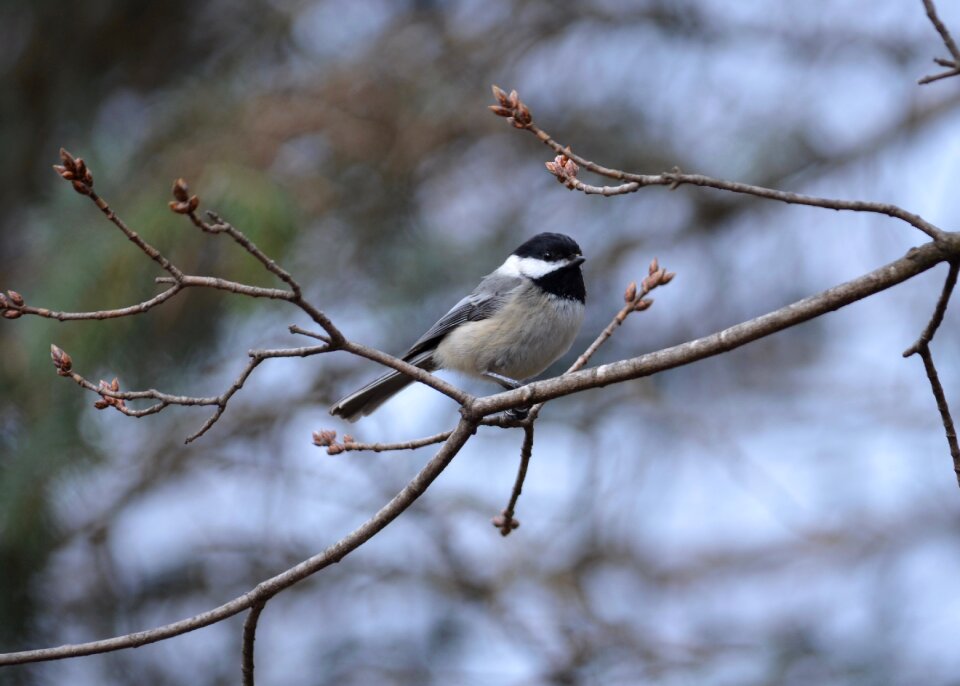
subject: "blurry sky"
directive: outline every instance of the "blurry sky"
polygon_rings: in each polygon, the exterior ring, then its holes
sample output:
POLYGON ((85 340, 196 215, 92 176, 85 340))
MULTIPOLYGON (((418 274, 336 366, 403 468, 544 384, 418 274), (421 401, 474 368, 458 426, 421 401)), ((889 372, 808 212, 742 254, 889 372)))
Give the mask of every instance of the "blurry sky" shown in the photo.
MULTIPOLYGON (((115 308, 155 294, 155 267, 50 170, 62 145, 91 163, 98 190, 128 222, 187 271, 274 285, 251 257, 169 213, 165 204, 176 177, 288 267, 348 336, 397 354, 525 238, 543 229, 569 233, 585 248, 589 318, 574 349, 582 349, 617 311, 626 283, 643 276, 652 256, 678 275, 649 311, 633 316, 594 359, 603 363, 689 340, 797 300, 896 259, 925 236, 889 218, 783 206, 691 187, 604 198, 568 192, 543 170, 549 150, 486 111, 491 83, 518 90, 543 129, 604 165, 652 173, 672 168, 816 194, 896 203, 949 230, 960 220, 953 198, 960 161, 960 78, 918 87, 945 50, 918 2, 674 2, 282 1, 66 4, 45 0, 0 7, 0 150, 0 288, 16 288, 34 305, 67 310, 115 308)), ((484 428, 410 512, 346 560, 274 599, 262 615, 257 644, 258 684, 957 684, 960 607, 952 590, 960 570, 960 501, 942 428, 919 361, 900 357, 925 325, 946 270, 943 265, 889 292, 725 355, 647 379, 552 402, 539 420, 534 456, 517 513, 523 526, 504 540, 489 522, 509 498, 522 435, 484 428)), ((210 395, 230 385, 252 347, 299 344, 285 327, 308 322, 290 307, 189 291, 144 317, 63 324, 30 318, 0 324, 0 649, 6 651, 98 639, 173 621, 216 606, 335 541, 386 503, 432 452, 328 455, 310 444, 311 431, 329 427, 370 442, 412 438, 452 427, 456 406, 429 389, 414 387, 354 427, 327 416, 329 403, 378 372, 374 364, 342 356, 265 363, 212 431, 189 447, 182 442, 207 416, 179 407, 140 421, 92 409, 93 399, 52 372, 48 344, 61 345, 88 379, 120 377, 124 387, 210 395)), ((235 684, 239 674, 240 617, 208 629, 134 651, 0 670, 0 684, 235 684)), ((957 316, 951 310, 933 346, 948 398, 960 405, 957 316)), ((960 35, 960 6, 941 0, 941 18, 960 35)), ((496 389, 452 377, 479 394, 496 389)))

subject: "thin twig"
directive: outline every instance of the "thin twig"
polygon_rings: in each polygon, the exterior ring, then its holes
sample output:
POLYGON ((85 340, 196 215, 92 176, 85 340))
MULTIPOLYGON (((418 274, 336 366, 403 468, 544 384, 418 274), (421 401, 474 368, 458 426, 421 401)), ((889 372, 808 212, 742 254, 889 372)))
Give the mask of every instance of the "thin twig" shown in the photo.
POLYGON ((918 353, 921 358, 941 417, 952 458, 954 470, 960 486, 960 446, 947 400, 939 378, 930 348, 930 344, 942 322, 960 271, 960 261, 953 261, 951 265, 935 309, 927 325, 916 342, 902 354, 905 358, 918 353))
POLYGON ((935 309, 927 325, 916 342, 909 348, 903 352, 903 357, 908 357, 920 351, 920 347, 929 345, 943 320, 951 295, 956 285, 960 268, 960 261, 952 261, 935 309))
POLYGON ((583 368, 597 351, 613 334, 622 324, 631 313, 647 309, 652 301, 644 299, 657 287, 666 285, 672 281, 674 274, 660 268, 656 260, 651 263, 648 272, 648 277, 642 280, 639 289, 635 283, 630 284, 624 297, 625 304, 607 326, 577 359, 565 373, 575 372, 583 368))
POLYGON ((378 452, 413 450, 445 441, 452 434, 452 430, 421 438, 402 442, 388 443, 364 443, 354 441, 349 435, 345 435, 340 443, 335 440, 336 432, 330 431, 314 432, 314 444, 321 447, 327 447, 327 455, 336 455, 345 452, 352 452, 367 451, 378 452))
POLYGON ((939 17, 933 0, 922 0, 924 6, 928 17, 936 30, 940 35, 945 46, 952 56, 956 66, 960 67, 960 49, 947 28, 943 23, 939 17))
POLYGON ((524 426, 524 438, 521 448, 518 471, 508 505, 502 512, 501 516, 495 517, 491 523, 500 530, 501 535, 505 537, 520 526, 520 522, 514 518, 516 504, 521 494, 533 448, 534 438, 534 425, 532 421, 524 426))
POLYGON ((184 286, 174 281, 174 285, 150 299, 134 305, 117 309, 86 312, 68 312, 52 311, 48 309, 29 306, 25 306, 19 309, 22 313, 61 321, 84 320, 101 320, 117 318, 141 314, 167 301, 180 292, 184 286))
POLYGON ((515 91, 508 96, 494 85, 494 94, 500 104, 491 107, 495 114, 508 118, 515 128, 527 130, 552 149, 559 158, 553 162, 548 162, 547 166, 561 182, 573 189, 608 195, 616 195, 634 192, 646 186, 667 186, 673 189, 685 184, 706 187, 788 203, 838 210, 877 213, 899 219, 915 227, 934 239, 941 239, 944 234, 942 230, 919 216, 892 204, 853 200, 829 199, 714 178, 698 174, 686 174, 678 170, 654 175, 629 173, 621 170, 608 168, 591 161, 571 151, 570 147, 561 144, 533 122, 529 109, 519 99, 515 91), (616 187, 585 186, 576 179, 576 169, 557 165, 561 158, 572 160, 578 165, 596 174, 627 183, 616 187))
POLYGON ((258 622, 260 616, 266 604, 265 600, 252 605, 244 622, 242 637, 242 686, 254 686, 255 682, 254 673, 254 647, 258 622))
POLYGON ((95 193, 91 188, 87 194, 90 198, 107 218, 111 222, 121 230, 126 236, 131 241, 143 252, 166 271, 176 278, 182 277, 182 272, 155 248, 140 237, 136 232, 129 228, 104 199, 95 193))
MULTIPOLYGON (((569 374, 577 371, 586 365, 599 348, 605 343, 632 312, 643 311, 649 308, 654 302, 645 298, 652 291, 671 282, 675 275, 660 267, 655 258, 649 265, 648 275, 642 280, 639 289, 636 283, 629 284, 624 294, 625 304, 612 320, 564 374, 569 374)), ((525 418, 517 420, 517 425, 524 427, 525 437, 522 445, 518 474, 508 506, 500 515, 492 520, 493 524, 506 536, 519 526, 519 521, 513 517, 516 504, 521 492, 533 446, 533 427, 545 403, 541 402, 531 407, 525 418)))
MULTIPOLYGON (((952 257, 940 244, 931 242, 908 252, 906 256, 859 277, 787 306, 705 337, 648 354, 528 384, 518 389, 479 398, 463 410, 470 416, 480 417, 517 407, 522 407, 583 391, 647 376, 726 352, 840 308, 896 285, 952 257)), ((960 250, 951 238, 951 252, 960 250)))
POLYGON ((204 434, 217 422, 224 412, 230 400, 244 385, 254 370, 264 361, 275 358, 306 357, 331 351, 329 345, 288 348, 253 350, 248 353, 249 360, 239 375, 223 393, 208 397, 175 395, 152 389, 140 391, 120 391, 116 378, 112 385, 105 382, 94 384, 72 369, 72 359, 65 366, 63 362, 63 351, 53 345, 52 350, 53 361, 61 375, 70 378, 81 387, 98 395, 104 403, 98 402, 97 407, 104 410, 108 405, 128 416, 139 417, 155 414, 172 405, 183 406, 216 406, 216 410, 197 431, 186 438, 185 442, 189 444, 204 434), (122 401, 156 399, 157 403, 147 408, 138 410, 129 408, 122 401))
POLYGON ((927 376, 941 417, 952 458, 954 471, 956 475, 960 487, 960 444, 958 444, 957 435, 947 401, 928 345, 923 345, 918 352, 923 361, 927 376))
POLYGON ((918 84, 923 85, 929 84, 940 80, 960 75, 960 67, 956 67, 944 72, 941 72, 936 74, 923 77, 918 80, 918 84))
POLYGON ((210 211, 205 212, 212 223, 207 223, 197 217, 192 211, 187 214, 193 223, 206 232, 214 234, 226 233, 256 259, 261 262, 266 269, 279 278, 289 286, 295 297, 299 298, 302 293, 302 288, 289 272, 284 269, 274 260, 261 251, 248 237, 214 212, 210 211))

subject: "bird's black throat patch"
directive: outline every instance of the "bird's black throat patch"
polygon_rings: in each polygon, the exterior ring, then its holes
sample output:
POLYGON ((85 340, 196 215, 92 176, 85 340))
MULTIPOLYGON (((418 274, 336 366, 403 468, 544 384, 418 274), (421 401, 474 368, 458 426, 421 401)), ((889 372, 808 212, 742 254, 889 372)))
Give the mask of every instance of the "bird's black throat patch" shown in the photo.
POLYGON ((580 264, 571 265, 554 270, 543 276, 532 281, 545 291, 561 298, 585 302, 586 292, 580 264))

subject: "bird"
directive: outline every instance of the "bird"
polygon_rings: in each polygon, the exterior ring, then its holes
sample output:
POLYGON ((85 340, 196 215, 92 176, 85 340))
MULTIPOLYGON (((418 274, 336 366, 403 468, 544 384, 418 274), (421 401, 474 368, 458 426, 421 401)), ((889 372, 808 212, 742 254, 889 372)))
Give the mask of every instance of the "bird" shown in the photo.
MULTIPOLYGON (((474 291, 459 301, 412 345, 401 359, 427 371, 450 370, 493 381, 507 389, 517 388, 527 379, 536 376, 569 350, 581 326, 585 312, 586 292, 581 266, 585 259, 579 246, 573 238, 561 233, 543 232, 532 237, 514 250, 496 270, 484 277, 474 291)), ((370 414, 415 380, 401 372, 391 371, 344 397, 330 408, 330 413, 352 422, 370 414)))

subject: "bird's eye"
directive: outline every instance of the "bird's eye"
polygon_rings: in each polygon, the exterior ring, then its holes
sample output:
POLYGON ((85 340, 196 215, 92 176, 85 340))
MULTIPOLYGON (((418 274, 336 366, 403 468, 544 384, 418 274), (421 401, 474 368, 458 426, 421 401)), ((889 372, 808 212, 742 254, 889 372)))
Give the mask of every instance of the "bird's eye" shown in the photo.
POLYGON ((553 260, 554 258, 554 253, 550 251, 546 251, 544 254, 544 259, 549 260, 553 260))

